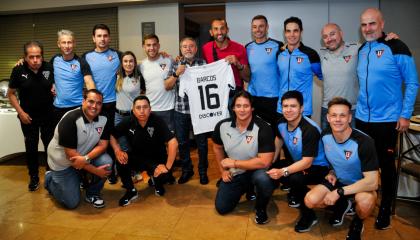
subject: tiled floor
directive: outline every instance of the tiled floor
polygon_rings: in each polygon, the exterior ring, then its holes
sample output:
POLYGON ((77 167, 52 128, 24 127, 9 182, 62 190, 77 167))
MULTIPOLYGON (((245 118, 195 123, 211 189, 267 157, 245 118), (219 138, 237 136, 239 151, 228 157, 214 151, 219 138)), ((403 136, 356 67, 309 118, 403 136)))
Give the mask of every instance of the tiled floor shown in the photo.
MULTIPOLYGON (((52 200, 45 189, 41 188, 33 193, 27 192, 27 180, 26 167, 21 165, 6 164, 0 165, 0 239, 69 239, 73 240, 94 239, 157 239, 249 239, 344 239, 351 219, 347 217, 343 226, 336 228, 329 226, 328 221, 329 213, 322 210, 316 211, 320 221, 309 233, 298 234, 294 232, 293 227, 298 215, 298 210, 288 207, 285 201, 287 195, 280 190, 276 190, 269 205, 269 215, 271 222, 262 226, 254 224, 253 203, 243 200, 234 212, 225 216, 220 216, 215 212, 213 204, 216 192, 215 183, 218 177, 211 149, 209 175, 211 180, 210 184, 205 186, 199 184, 197 175, 187 184, 166 186, 167 192, 163 198, 155 196, 153 190, 147 186, 147 182, 141 182, 136 185, 140 194, 140 198, 132 204, 126 207, 118 207, 118 200, 124 192, 119 183, 115 185, 106 184, 103 194, 107 206, 102 209, 95 209, 84 202, 75 210, 71 211, 63 209, 52 200)), ((391 230, 379 231, 373 228, 373 216, 366 220, 365 225, 364 239, 378 239, 382 240, 393 239, 420 239, 420 208, 416 205, 398 202, 397 216, 393 217, 391 230)), ((193 159, 195 163, 197 155, 193 150, 193 159)), ((179 176, 180 172, 176 169, 175 176, 179 176)))

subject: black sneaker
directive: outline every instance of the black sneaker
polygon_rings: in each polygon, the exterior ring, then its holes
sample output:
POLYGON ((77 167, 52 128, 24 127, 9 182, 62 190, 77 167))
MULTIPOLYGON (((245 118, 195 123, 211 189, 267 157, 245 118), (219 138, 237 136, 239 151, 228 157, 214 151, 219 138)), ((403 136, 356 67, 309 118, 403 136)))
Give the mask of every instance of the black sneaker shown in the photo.
POLYGON ((28 190, 32 192, 32 191, 36 191, 39 187, 39 177, 37 176, 31 176, 30 179, 30 181, 28 185, 28 190))
POLYGON ((152 177, 150 177, 148 181, 148 185, 151 187, 155 186, 154 181, 153 182, 152 177))
POLYGON ((290 190, 290 186, 287 184, 282 184, 280 187, 281 190, 284 191, 289 192, 290 190))
POLYGON ((293 208, 297 208, 300 207, 300 203, 296 198, 293 194, 292 196, 289 192, 289 194, 287 194, 288 202, 288 206, 293 208))
POLYGON ((105 205, 105 203, 103 199, 99 196, 94 195, 92 196, 86 196, 85 199, 86 202, 91 204, 96 208, 103 208, 105 205))
POLYGON ((269 222, 267 214, 265 210, 257 210, 256 212, 255 219, 255 223, 260 224, 265 224, 269 222))
POLYGON ((178 180, 178 184, 183 184, 189 181, 194 174, 194 172, 193 171, 189 171, 187 172, 182 172, 182 174, 180 178, 178 180))
POLYGON ((246 198, 248 201, 252 201, 256 200, 257 197, 255 192, 253 191, 248 191, 246 194, 246 198))
POLYGON ((349 228, 349 231, 346 237, 346 240, 361 240, 361 236, 363 232, 364 228, 364 225, 362 220, 357 216, 355 216, 352 221, 349 228))
POLYGON ((301 218, 299 220, 296 224, 295 227, 295 231, 301 233, 307 232, 310 231, 311 227, 318 223, 318 220, 315 214, 313 212, 309 214, 302 214, 301 218))
POLYGON ((355 205, 353 202, 352 205, 348 212, 347 211, 346 216, 354 216, 356 214, 355 205))
POLYGON ((200 183, 201 185, 205 185, 209 183, 209 180, 207 174, 201 174, 200 177, 200 183))
POLYGON ((127 190, 123 197, 119 200, 119 206, 126 206, 130 204, 131 202, 138 198, 138 193, 136 189, 134 188, 130 190, 127 190))
POLYGON ((108 180, 109 184, 113 185, 117 183, 118 181, 118 177, 114 174, 112 174, 108 176, 108 180))
POLYGON ((167 177, 166 178, 166 183, 170 185, 171 185, 175 184, 176 180, 172 174, 172 172, 169 172, 167 177))
POLYGON ((375 222, 375 228, 379 230, 385 230, 390 228, 391 215, 389 210, 388 210, 384 208, 380 208, 379 211, 378 215, 375 222))
POLYGON ((164 185, 155 185, 155 195, 158 196, 164 196, 165 192, 165 190, 163 186, 164 185))
POLYGON ((334 207, 333 214, 330 218, 328 223, 334 227, 340 226, 343 224, 344 218, 347 212, 348 212, 352 205, 351 201, 349 199, 341 200, 339 199, 334 207))

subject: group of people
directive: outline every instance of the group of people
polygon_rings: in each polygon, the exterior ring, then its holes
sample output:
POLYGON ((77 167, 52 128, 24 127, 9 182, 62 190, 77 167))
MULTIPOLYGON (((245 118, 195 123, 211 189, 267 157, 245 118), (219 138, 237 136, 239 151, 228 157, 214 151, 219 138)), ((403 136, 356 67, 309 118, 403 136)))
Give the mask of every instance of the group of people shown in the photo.
MULTIPOLYGON (((230 117, 217 123, 212 131, 213 151, 221 173, 215 203, 217 213, 225 214, 233 210, 244 193, 249 200, 255 200, 255 223, 262 224, 268 223, 267 206, 274 190, 281 183, 283 189, 288 189, 288 205, 300 209, 300 217, 295 226, 296 232, 307 232, 318 221, 313 209, 331 206, 333 213, 329 222, 334 226, 342 225, 345 214, 355 213, 346 239, 360 239, 363 228, 363 221, 375 208, 379 178, 381 183, 381 201, 375 226, 378 230, 390 228, 391 206, 396 185, 395 178, 394 151, 398 131, 407 131, 419 85, 416 67, 408 47, 393 34, 385 35, 383 17, 379 9, 367 8, 360 16, 361 33, 367 42, 361 44, 344 42, 341 28, 336 23, 328 23, 321 29, 321 37, 325 47, 319 53, 302 43, 303 23, 298 17, 290 17, 284 21, 285 43, 267 37, 269 26, 266 16, 256 15, 251 22, 253 41, 244 46, 228 38, 229 27, 224 19, 214 19, 211 24, 210 34, 213 40, 202 46, 203 59, 197 56, 198 46, 193 38, 187 37, 180 41, 180 56, 174 60, 160 51, 159 37, 153 34, 143 37, 142 45, 147 57, 139 65, 133 52, 120 52, 109 48, 110 32, 106 25, 98 24, 93 28, 92 37, 96 48, 79 58, 73 51, 76 41, 72 32, 64 30, 58 32, 58 43, 61 53, 53 57, 50 64, 44 61, 42 45, 34 40, 24 45, 24 64, 13 68, 8 93, 11 104, 16 108, 25 138, 26 154, 30 178, 29 191, 35 191, 39 186, 37 151, 39 130, 48 156, 48 170, 45 177, 45 186, 58 202, 71 209, 79 205, 81 182, 86 190, 85 200, 97 208, 105 206, 100 194, 106 176, 118 174, 126 191, 118 205, 125 206, 138 197, 131 175, 142 171, 147 172, 158 196, 164 196, 166 182, 173 182, 172 169, 178 150, 183 169, 178 184, 187 183, 194 174, 190 153, 190 133, 192 125, 199 156, 198 170, 200 184, 208 184, 208 132, 196 131, 196 122, 210 123, 193 115, 196 101, 211 109, 219 108, 224 98, 213 92, 217 85, 199 86, 197 94, 188 94, 184 82, 188 71, 222 60, 230 64, 231 73, 229 99, 230 117), (323 92, 321 128, 312 120, 312 84, 314 75, 324 82, 323 92), (307 185, 315 185, 311 190, 307 185)), ((196 79, 200 82, 215 82, 216 75, 196 79)), ((209 116, 222 115, 213 111, 209 116)))

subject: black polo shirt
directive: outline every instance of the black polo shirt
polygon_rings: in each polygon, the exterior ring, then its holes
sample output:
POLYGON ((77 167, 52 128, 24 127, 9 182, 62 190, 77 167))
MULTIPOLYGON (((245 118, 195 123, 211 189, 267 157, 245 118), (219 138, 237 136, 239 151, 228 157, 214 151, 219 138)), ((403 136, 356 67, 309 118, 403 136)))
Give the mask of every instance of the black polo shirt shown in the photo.
POLYGON ((132 154, 141 161, 156 161, 160 162, 167 159, 167 152, 165 143, 174 138, 174 134, 169 129, 166 123, 159 117, 151 113, 151 114, 145 126, 143 128, 138 122, 138 121, 134 115, 123 119, 123 121, 114 128, 112 135, 117 138, 122 136, 126 136, 131 147, 131 154, 132 154))
POLYGON ((43 60, 42 65, 36 74, 31 70, 30 70, 26 62, 22 65, 14 67, 12 71, 9 84, 9 88, 17 90, 20 102, 20 105, 24 111, 30 115, 32 119, 47 117, 51 114, 53 106, 53 96, 51 92, 51 88, 53 83, 53 70, 51 65, 43 60))

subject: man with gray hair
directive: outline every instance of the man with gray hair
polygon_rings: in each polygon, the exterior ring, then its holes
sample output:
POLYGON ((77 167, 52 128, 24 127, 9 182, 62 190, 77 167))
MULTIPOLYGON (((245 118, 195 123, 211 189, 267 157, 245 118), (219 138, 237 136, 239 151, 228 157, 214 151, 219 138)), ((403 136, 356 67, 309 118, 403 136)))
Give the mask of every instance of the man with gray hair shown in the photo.
POLYGON ((55 81, 53 86, 53 90, 56 95, 54 101, 54 126, 58 123, 62 116, 68 111, 81 106, 83 98, 83 88, 85 84, 87 89, 91 89, 96 88, 92 78, 92 74, 88 63, 83 59, 78 57, 74 52, 74 47, 76 46, 76 42, 73 31, 63 29, 57 32, 58 37, 57 44, 61 52, 52 57, 51 62, 53 66, 54 70, 55 81))
MULTIPOLYGON (((189 180, 194 174, 193 167, 190 155, 190 145, 189 134, 192 124, 190 112, 190 109, 188 96, 182 97, 179 96, 179 90, 180 82, 179 78, 185 71, 186 67, 206 65, 206 60, 196 57, 197 49, 196 41, 190 37, 185 37, 180 42, 180 50, 182 55, 180 59, 174 64, 169 72, 169 77, 165 82, 166 87, 170 89, 175 88, 175 110, 174 114, 176 138, 177 138, 179 145, 179 153, 182 164, 182 174, 178 181, 179 184, 183 184, 189 181, 189 180)), ((194 136, 197 144, 199 159, 198 169, 200 177, 200 184, 207 184, 209 181, 207 175, 208 161, 207 152, 208 154, 207 133, 202 133, 194 136)))

